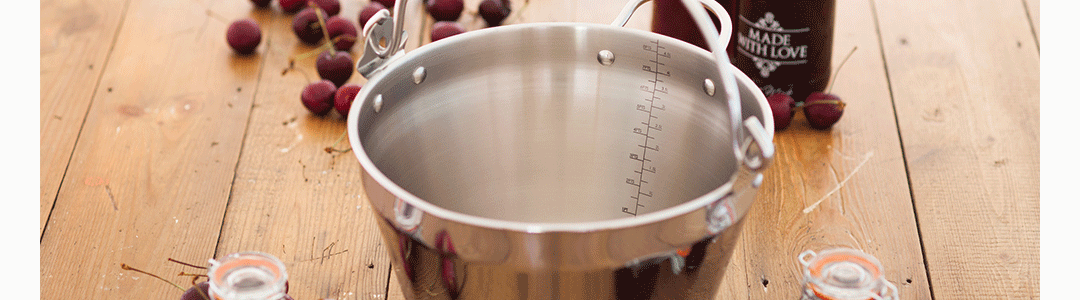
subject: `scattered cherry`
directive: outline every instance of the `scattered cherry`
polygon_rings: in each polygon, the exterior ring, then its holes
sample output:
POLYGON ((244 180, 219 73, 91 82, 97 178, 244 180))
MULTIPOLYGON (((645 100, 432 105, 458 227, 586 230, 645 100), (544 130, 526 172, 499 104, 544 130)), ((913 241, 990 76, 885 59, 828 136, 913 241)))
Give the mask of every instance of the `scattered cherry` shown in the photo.
POLYGON ((251 0, 251 1, 255 6, 263 8, 269 7, 271 1, 269 0, 251 0))
POLYGON ((302 9, 306 6, 307 0, 278 0, 279 5, 282 9, 284 11, 288 13, 295 13, 302 9))
POLYGON ((371 2, 376 2, 382 4, 383 6, 388 8, 392 10, 396 3, 396 0, 374 0, 371 2))
POLYGON ((336 88, 333 82, 325 79, 308 85, 303 89, 301 96, 302 104, 312 113, 316 115, 323 115, 330 111, 334 105, 334 97, 336 90, 336 88))
POLYGON ((292 26, 294 32, 299 39, 308 44, 316 44, 324 38, 319 19, 320 17, 325 19, 327 15, 325 11, 321 9, 307 8, 296 14, 293 21, 292 26), (316 14, 322 14, 320 16, 316 14))
POLYGON ((369 19, 373 16, 379 11, 388 8, 379 2, 372 1, 361 10, 359 14, 358 23, 361 28, 365 26, 369 19))
POLYGON ((425 3, 427 12, 437 21, 456 21, 460 16, 464 8, 464 4, 462 0, 427 0, 425 3))
POLYGON ((358 35, 357 28, 350 22, 339 16, 333 16, 326 20, 326 24, 328 34, 333 42, 334 47, 336 50, 347 51, 351 49, 355 43, 358 35))
POLYGON ((326 12, 328 16, 333 16, 337 15, 340 11, 340 2, 337 0, 308 0, 313 3, 320 8, 321 8, 326 12))
POLYGON ((335 110, 342 116, 348 116, 351 105, 362 86, 355 84, 346 84, 338 89, 335 95, 334 104, 335 110))
POLYGON ((485 0, 479 4, 479 13, 486 22, 488 27, 500 26, 505 19, 509 16, 511 12, 509 0, 485 0))
POLYGON ((803 105, 803 110, 811 127, 817 129, 828 129, 839 120, 843 113, 846 104, 837 96, 832 94, 820 92, 812 92, 803 105))
POLYGON ((776 93, 769 96, 767 100, 771 109, 774 121, 774 130, 779 131, 789 126, 791 121, 795 114, 796 103, 792 97, 785 93, 776 93))
POLYGON ((323 51, 318 57, 316 63, 316 68, 320 77, 330 81, 337 86, 341 86, 351 77, 353 69, 353 60, 350 54, 344 51, 323 51))
POLYGON ((465 28, 460 24, 456 22, 448 21, 439 21, 434 24, 431 34, 431 41, 433 42, 455 35, 465 32, 465 28))
POLYGON ((226 34, 227 42, 237 53, 244 54, 248 54, 252 53, 261 41, 261 30, 258 24, 252 19, 248 18, 233 22, 228 28, 226 34))
POLYGON ((182 295, 180 299, 183 300, 209 300, 209 292, 208 290, 209 286, 209 282, 204 281, 197 284, 187 289, 182 295))

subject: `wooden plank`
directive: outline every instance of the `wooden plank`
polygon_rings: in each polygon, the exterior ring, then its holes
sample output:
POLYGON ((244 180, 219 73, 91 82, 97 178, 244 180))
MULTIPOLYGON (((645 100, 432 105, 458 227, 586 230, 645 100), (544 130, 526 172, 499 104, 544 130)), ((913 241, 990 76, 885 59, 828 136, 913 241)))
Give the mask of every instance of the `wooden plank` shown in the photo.
POLYGON ((875 1, 896 110, 933 292, 936 299, 991 299, 1037 297, 1039 289, 1039 119, 1039 56, 1021 1, 1002 0, 998 1, 943 1, 912 5, 907 1, 875 1))
MULTIPOLYGON (((297 299, 385 299, 390 261, 375 223, 376 217, 364 196, 360 165, 352 152, 328 154, 324 149, 342 138, 336 148, 349 149, 345 119, 334 112, 322 117, 310 114, 300 101, 301 90, 309 83, 320 80, 315 65, 315 56, 297 60, 294 69, 284 74, 291 58, 316 49, 299 41, 291 29, 292 15, 274 14, 264 24, 264 32, 271 42, 265 52, 266 62, 255 98, 249 125, 215 256, 219 257, 239 251, 261 251, 275 255, 284 262, 290 277, 290 295, 297 299)), ((356 25, 358 12, 366 2, 342 1, 340 15, 356 25)), ((358 42, 350 52, 355 61, 363 51, 363 42, 358 42)), ((355 72, 348 82, 360 84, 366 81, 355 72)))
POLYGON ((1024 0, 1025 7, 1035 36, 1035 38, 1037 45, 1041 35, 1040 27, 1041 29, 1040 20, 1040 0, 1024 0))
POLYGON ((88 114, 58 196, 53 214, 42 237, 40 262, 42 299, 166 299, 179 297, 182 291, 144 275, 120 269, 121 262, 182 282, 175 274, 181 270, 194 271, 165 261, 169 258, 202 264, 212 257, 231 185, 261 61, 259 56, 241 57, 233 55, 223 39, 227 24, 207 15, 208 7, 221 15, 237 18, 248 15, 250 3, 241 1, 166 1, 132 0, 88 114))
POLYGON ((40 51, 40 92, 41 98, 39 115, 40 129, 40 219, 39 234, 43 231, 73 150, 78 135, 105 64, 110 49, 114 42, 127 1, 123 0, 91 1, 75 1, 47 0, 41 2, 40 51))
POLYGON ((801 111, 789 127, 777 133, 774 140, 778 152, 772 166, 765 172, 765 183, 759 191, 757 200, 748 215, 741 239, 746 260, 746 273, 750 299, 792 299, 801 294, 802 267, 797 261, 798 254, 807 249, 818 251, 839 247, 859 249, 879 259, 883 265, 885 278, 897 286, 901 299, 929 299, 930 295, 901 149, 871 6, 866 0, 839 0, 836 4, 833 61, 834 69, 853 47, 859 47, 836 78, 832 92, 848 102, 843 117, 830 131, 811 129, 801 111))

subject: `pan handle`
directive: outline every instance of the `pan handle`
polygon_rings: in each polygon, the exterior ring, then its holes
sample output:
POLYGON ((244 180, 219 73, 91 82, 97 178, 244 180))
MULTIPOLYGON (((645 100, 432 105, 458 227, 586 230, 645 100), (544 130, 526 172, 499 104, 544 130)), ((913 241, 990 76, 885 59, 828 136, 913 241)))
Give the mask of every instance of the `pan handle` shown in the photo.
POLYGON ((386 8, 379 11, 369 19, 367 23, 363 25, 362 35, 365 39, 363 54, 357 63, 357 71, 366 78, 382 67, 393 56, 401 52, 407 40, 407 34, 404 30, 404 19, 405 7, 408 0, 400 0, 395 3, 393 17, 386 8))
MULTIPOLYGON (((715 1, 700 1, 707 9, 717 16, 721 24, 718 41, 721 41, 721 49, 726 49, 732 33, 732 22, 729 15, 726 10, 715 1)), ((610 25, 624 27, 637 9, 646 2, 650 2, 652 0, 631 0, 610 25)))

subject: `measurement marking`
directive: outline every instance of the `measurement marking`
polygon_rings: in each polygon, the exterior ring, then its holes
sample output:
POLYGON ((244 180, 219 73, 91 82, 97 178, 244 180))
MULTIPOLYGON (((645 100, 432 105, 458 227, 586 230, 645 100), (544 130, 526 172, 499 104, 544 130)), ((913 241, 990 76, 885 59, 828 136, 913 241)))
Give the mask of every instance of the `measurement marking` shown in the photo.
POLYGON ((649 150, 659 152, 659 145, 649 145, 649 140, 656 138, 650 135, 652 131, 662 131, 662 124, 654 123, 654 119, 659 119, 653 112, 666 110, 664 104, 657 105, 653 103, 657 100, 662 100, 656 93, 667 94, 669 90, 657 84, 664 82, 660 79, 660 75, 670 77, 670 71, 659 72, 659 67, 665 65, 659 61, 661 57, 671 58, 670 52, 660 50, 666 48, 659 44, 659 40, 655 40, 643 45, 643 51, 653 52, 655 56, 654 60, 649 60, 653 65, 643 65, 641 70, 654 74, 654 78, 646 81, 654 85, 650 88, 646 85, 639 86, 642 91, 651 93, 651 97, 644 99, 648 104, 636 104, 636 110, 647 113, 648 117, 642 124, 646 126, 643 128, 633 127, 633 133, 644 136, 644 143, 637 145, 642 148, 640 155, 636 153, 629 154, 629 158, 640 162, 639 169, 634 171, 638 176, 637 180, 627 178, 626 183, 638 188, 636 193, 629 198, 636 200, 632 210, 627 207, 622 207, 622 212, 632 215, 637 216, 641 207, 645 207, 640 201, 640 196, 653 197, 653 191, 643 191, 642 185, 649 183, 644 178, 645 172, 656 174, 655 166, 646 166, 646 162, 652 162, 646 157, 649 150))

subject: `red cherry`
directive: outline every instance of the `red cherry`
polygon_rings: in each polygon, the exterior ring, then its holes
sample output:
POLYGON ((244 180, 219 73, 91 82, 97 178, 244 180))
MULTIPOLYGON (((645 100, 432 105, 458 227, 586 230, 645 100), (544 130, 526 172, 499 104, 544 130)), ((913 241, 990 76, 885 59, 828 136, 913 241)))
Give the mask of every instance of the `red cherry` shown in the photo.
POLYGON ((339 16, 331 16, 326 22, 327 32, 334 44, 334 49, 342 51, 347 51, 351 49, 357 40, 358 33, 356 27, 350 22, 339 16))
POLYGON ((251 2, 258 7, 263 8, 269 7, 269 5, 271 1, 269 0, 251 0, 251 2))
POLYGON ((794 99, 789 95, 785 93, 776 93, 769 96, 767 100, 771 109, 774 121, 775 130, 778 131, 783 129, 789 126, 791 121, 795 114, 796 105, 794 99))
POLYGON ((316 61, 316 68, 318 73, 321 78, 329 80, 336 86, 341 86, 351 77, 353 70, 353 61, 348 52, 342 51, 335 51, 333 54, 328 51, 323 51, 318 57, 316 61))
POLYGON ((261 30, 258 24, 252 19, 248 18, 233 22, 228 28, 226 34, 227 42, 237 53, 244 54, 248 54, 252 53, 261 41, 261 30))
POLYGON ((301 40, 306 43, 314 45, 318 43, 324 37, 316 11, 321 14, 325 22, 328 15, 323 9, 306 8, 295 15, 292 25, 292 28, 296 36, 301 40))
POLYGON ((455 35, 465 32, 465 28, 460 24, 456 22, 448 21, 439 21, 434 24, 431 34, 431 41, 433 42, 455 35))
POLYGON ((334 101, 335 109, 341 116, 347 116, 351 106, 356 96, 362 87, 356 84, 346 84, 337 90, 334 101))
POLYGON ((456 21, 460 16, 464 8, 464 4, 462 0, 425 0, 426 11, 437 21, 456 21))
POLYGON ((328 80, 322 80, 311 84, 310 84, 303 89, 301 96, 302 104, 312 113, 316 115, 323 115, 330 111, 334 105, 334 97, 336 90, 335 84, 328 80))
POLYGON ((483 18, 489 27, 501 26, 502 22, 511 14, 510 4, 508 0, 485 0, 479 4, 478 12, 483 18))
POLYGON ((287 13, 295 13, 299 11, 305 7, 307 2, 306 0, 279 0, 278 2, 280 7, 287 13))
POLYGON ((815 92, 810 94, 804 103, 803 110, 811 127, 817 129, 828 129, 836 123, 841 118, 846 104, 837 96, 832 94, 819 92, 815 92))
POLYGON ((338 0, 308 0, 313 3, 317 6, 325 11, 329 16, 333 16, 337 15, 340 11, 340 4, 338 0))
POLYGON ((364 27, 370 18, 379 11, 388 8, 382 4, 378 2, 371 2, 363 8, 359 14, 358 23, 360 28, 364 27))

